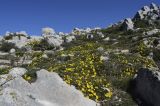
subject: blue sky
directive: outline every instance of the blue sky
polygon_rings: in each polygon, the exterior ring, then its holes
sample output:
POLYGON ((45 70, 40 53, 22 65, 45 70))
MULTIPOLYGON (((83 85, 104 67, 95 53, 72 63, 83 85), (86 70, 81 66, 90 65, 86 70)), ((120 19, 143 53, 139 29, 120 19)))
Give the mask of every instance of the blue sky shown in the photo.
POLYGON ((41 33, 41 28, 46 27, 50 27, 54 28, 57 32, 69 32, 75 27, 83 28, 88 27, 105 27, 112 23, 114 23, 122 19, 129 17, 133 17, 136 12, 144 5, 148 5, 152 2, 154 2, 160 5, 160 0, 0 0, 0 35, 2 35, 7 31, 15 32, 18 31, 24 30, 28 33, 34 35, 40 35, 41 33))

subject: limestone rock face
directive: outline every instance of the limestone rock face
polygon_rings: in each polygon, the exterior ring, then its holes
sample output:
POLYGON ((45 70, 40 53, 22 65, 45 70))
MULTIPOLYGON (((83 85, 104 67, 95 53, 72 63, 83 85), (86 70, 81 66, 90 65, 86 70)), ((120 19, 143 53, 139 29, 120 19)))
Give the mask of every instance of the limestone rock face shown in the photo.
POLYGON ((145 6, 138 11, 134 18, 136 20, 144 20, 142 19, 149 20, 147 19, 155 20, 159 18, 160 16, 160 7, 157 5, 153 3, 151 3, 150 6, 145 6))
POLYGON ((57 47, 59 47, 63 42, 62 38, 58 35, 56 33, 54 30, 55 29, 50 28, 46 27, 48 28, 43 28, 42 31, 42 35, 45 40, 52 46, 57 47))
POLYGON ((125 30, 133 30, 134 29, 134 25, 133 21, 129 18, 125 19, 122 25, 124 31, 125 30))
POLYGON ((6 35, 2 38, 6 41, 4 42, 7 42, 15 44, 16 47, 21 48, 23 47, 28 43, 29 39, 27 33, 25 31, 21 31, 21 32, 12 33, 8 32, 6 32, 6 35))
MULTIPOLYGON (((75 89, 75 87, 68 85, 55 73, 51 73, 43 69, 37 72, 37 78, 36 82, 30 84, 21 77, 16 75, 14 79, 9 81, 3 85, 0 92, 3 95, 0 95, 0 106, 97 106, 95 102, 84 97, 81 92, 75 89)), ((13 72, 13 71, 14 70, 10 71, 13 72)), ((13 73, 8 73, 11 74, 13 73)))
POLYGON ((141 68, 143 69, 140 69, 132 82, 131 81, 130 91, 132 95, 139 105, 140 106, 159 106, 160 102, 160 89, 159 91, 160 87, 160 72, 153 70, 145 69, 141 68))

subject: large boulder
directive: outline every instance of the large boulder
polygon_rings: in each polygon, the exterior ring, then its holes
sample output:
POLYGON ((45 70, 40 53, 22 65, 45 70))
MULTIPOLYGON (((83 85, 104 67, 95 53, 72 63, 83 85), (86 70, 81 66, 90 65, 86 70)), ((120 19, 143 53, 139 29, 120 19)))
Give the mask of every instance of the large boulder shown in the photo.
MULTIPOLYGON (((0 106, 97 106, 97 103, 89 99, 85 98, 81 92, 75 89, 75 87, 68 85, 55 73, 53 72, 49 72, 45 70, 41 70, 37 72, 37 80, 33 83, 30 84, 21 77, 19 76, 15 77, 7 82, 3 83, 2 88, 0 92, 1 93, 0 98, 0 106)), ((6 78, 7 80, 7 76, 2 78, 6 78)), ((19 72, 21 71, 18 68, 19 72)))
POLYGON ((61 46, 61 45, 63 42, 62 37, 61 37, 55 33, 57 32, 54 31, 54 29, 48 27, 46 28, 42 28, 42 34, 43 38, 47 41, 50 46, 57 47, 61 46))
POLYGON ((143 69, 140 69, 135 77, 131 82, 130 84, 129 91, 132 95, 133 97, 139 105, 140 106, 159 106, 160 102, 160 72, 153 70, 147 69, 141 68, 143 69))

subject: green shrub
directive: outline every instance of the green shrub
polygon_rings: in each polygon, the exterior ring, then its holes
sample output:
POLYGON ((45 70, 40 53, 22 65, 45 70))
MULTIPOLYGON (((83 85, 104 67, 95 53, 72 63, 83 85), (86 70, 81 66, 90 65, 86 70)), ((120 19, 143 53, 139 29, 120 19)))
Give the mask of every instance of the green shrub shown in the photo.
POLYGON ((148 26, 150 26, 148 21, 146 20, 138 20, 134 21, 135 28, 148 28, 148 26))
POLYGON ((35 41, 37 40, 29 42, 29 43, 27 44, 31 46, 33 50, 37 51, 41 50, 42 51, 47 50, 51 50, 55 48, 56 47, 54 47, 49 44, 48 43, 46 40, 42 39, 41 41, 35 41))
POLYGON ((17 46, 16 48, 15 44, 3 41, 2 42, 2 43, 0 47, 0 51, 7 52, 8 52, 13 48, 17 49, 17 46))

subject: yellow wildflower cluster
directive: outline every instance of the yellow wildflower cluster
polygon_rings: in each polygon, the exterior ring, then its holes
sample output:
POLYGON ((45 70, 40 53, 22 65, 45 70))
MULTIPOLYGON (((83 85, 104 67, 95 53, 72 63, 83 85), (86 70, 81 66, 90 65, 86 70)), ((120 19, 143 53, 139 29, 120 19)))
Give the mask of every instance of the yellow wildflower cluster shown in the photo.
POLYGON ((142 42, 141 42, 136 49, 138 49, 136 51, 143 56, 144 56, 148 55, 149 51, 149 50, 146 45, 142 42))
POLYGON ((135 74, 139 68, 143 67, 150 68, 156 66, 153 60, 151 59, 146 58, 142 56, 132 55, 133 56, 122 54, 115 54, 111 57, 111 61, 110 64, 113 64, 114 63, 117 68, 112 70, 116 70, 117 71, 112 71, 116 73, 116 75, 121 76, 121 78, 128 77, 135 75, 135 74), (117 74, 118 73, 120 74, 117 74))
MULTIPOLYGON (((74 58, 73 58, 65 63, 59 63, 50 67, 49 70, 49 71, 53 71, 58 72, 60 76, 64 79, 65 82, 71 85, 73 85, 78 89, 82 91, 85 95, 85 96, 89 98, 97 101, 102 100, 108 99, 112 97, 112 92, 110 83, 100 74, 100 72, 103 66, 103 63, 101 59, 100 61, 100 55, 96 54, 97 53, 93 50, 96 49, 92 43, 91 43, 81 46, 72 47, 69 51, 64 51, 69 54, 74 54, 74 58), (89 48, 89 50, 85 49, 88 48, 89 48)), ((62 55, 63 54, 65 53, 61 51, 62 55)))
POLYGON ((28 67, 36 67, 39 63, 43 61, 42 58, 43 52, 36 52, 32 54, 31 55, 32 59, 32 63, 28 65, 30 66, 28 67))

